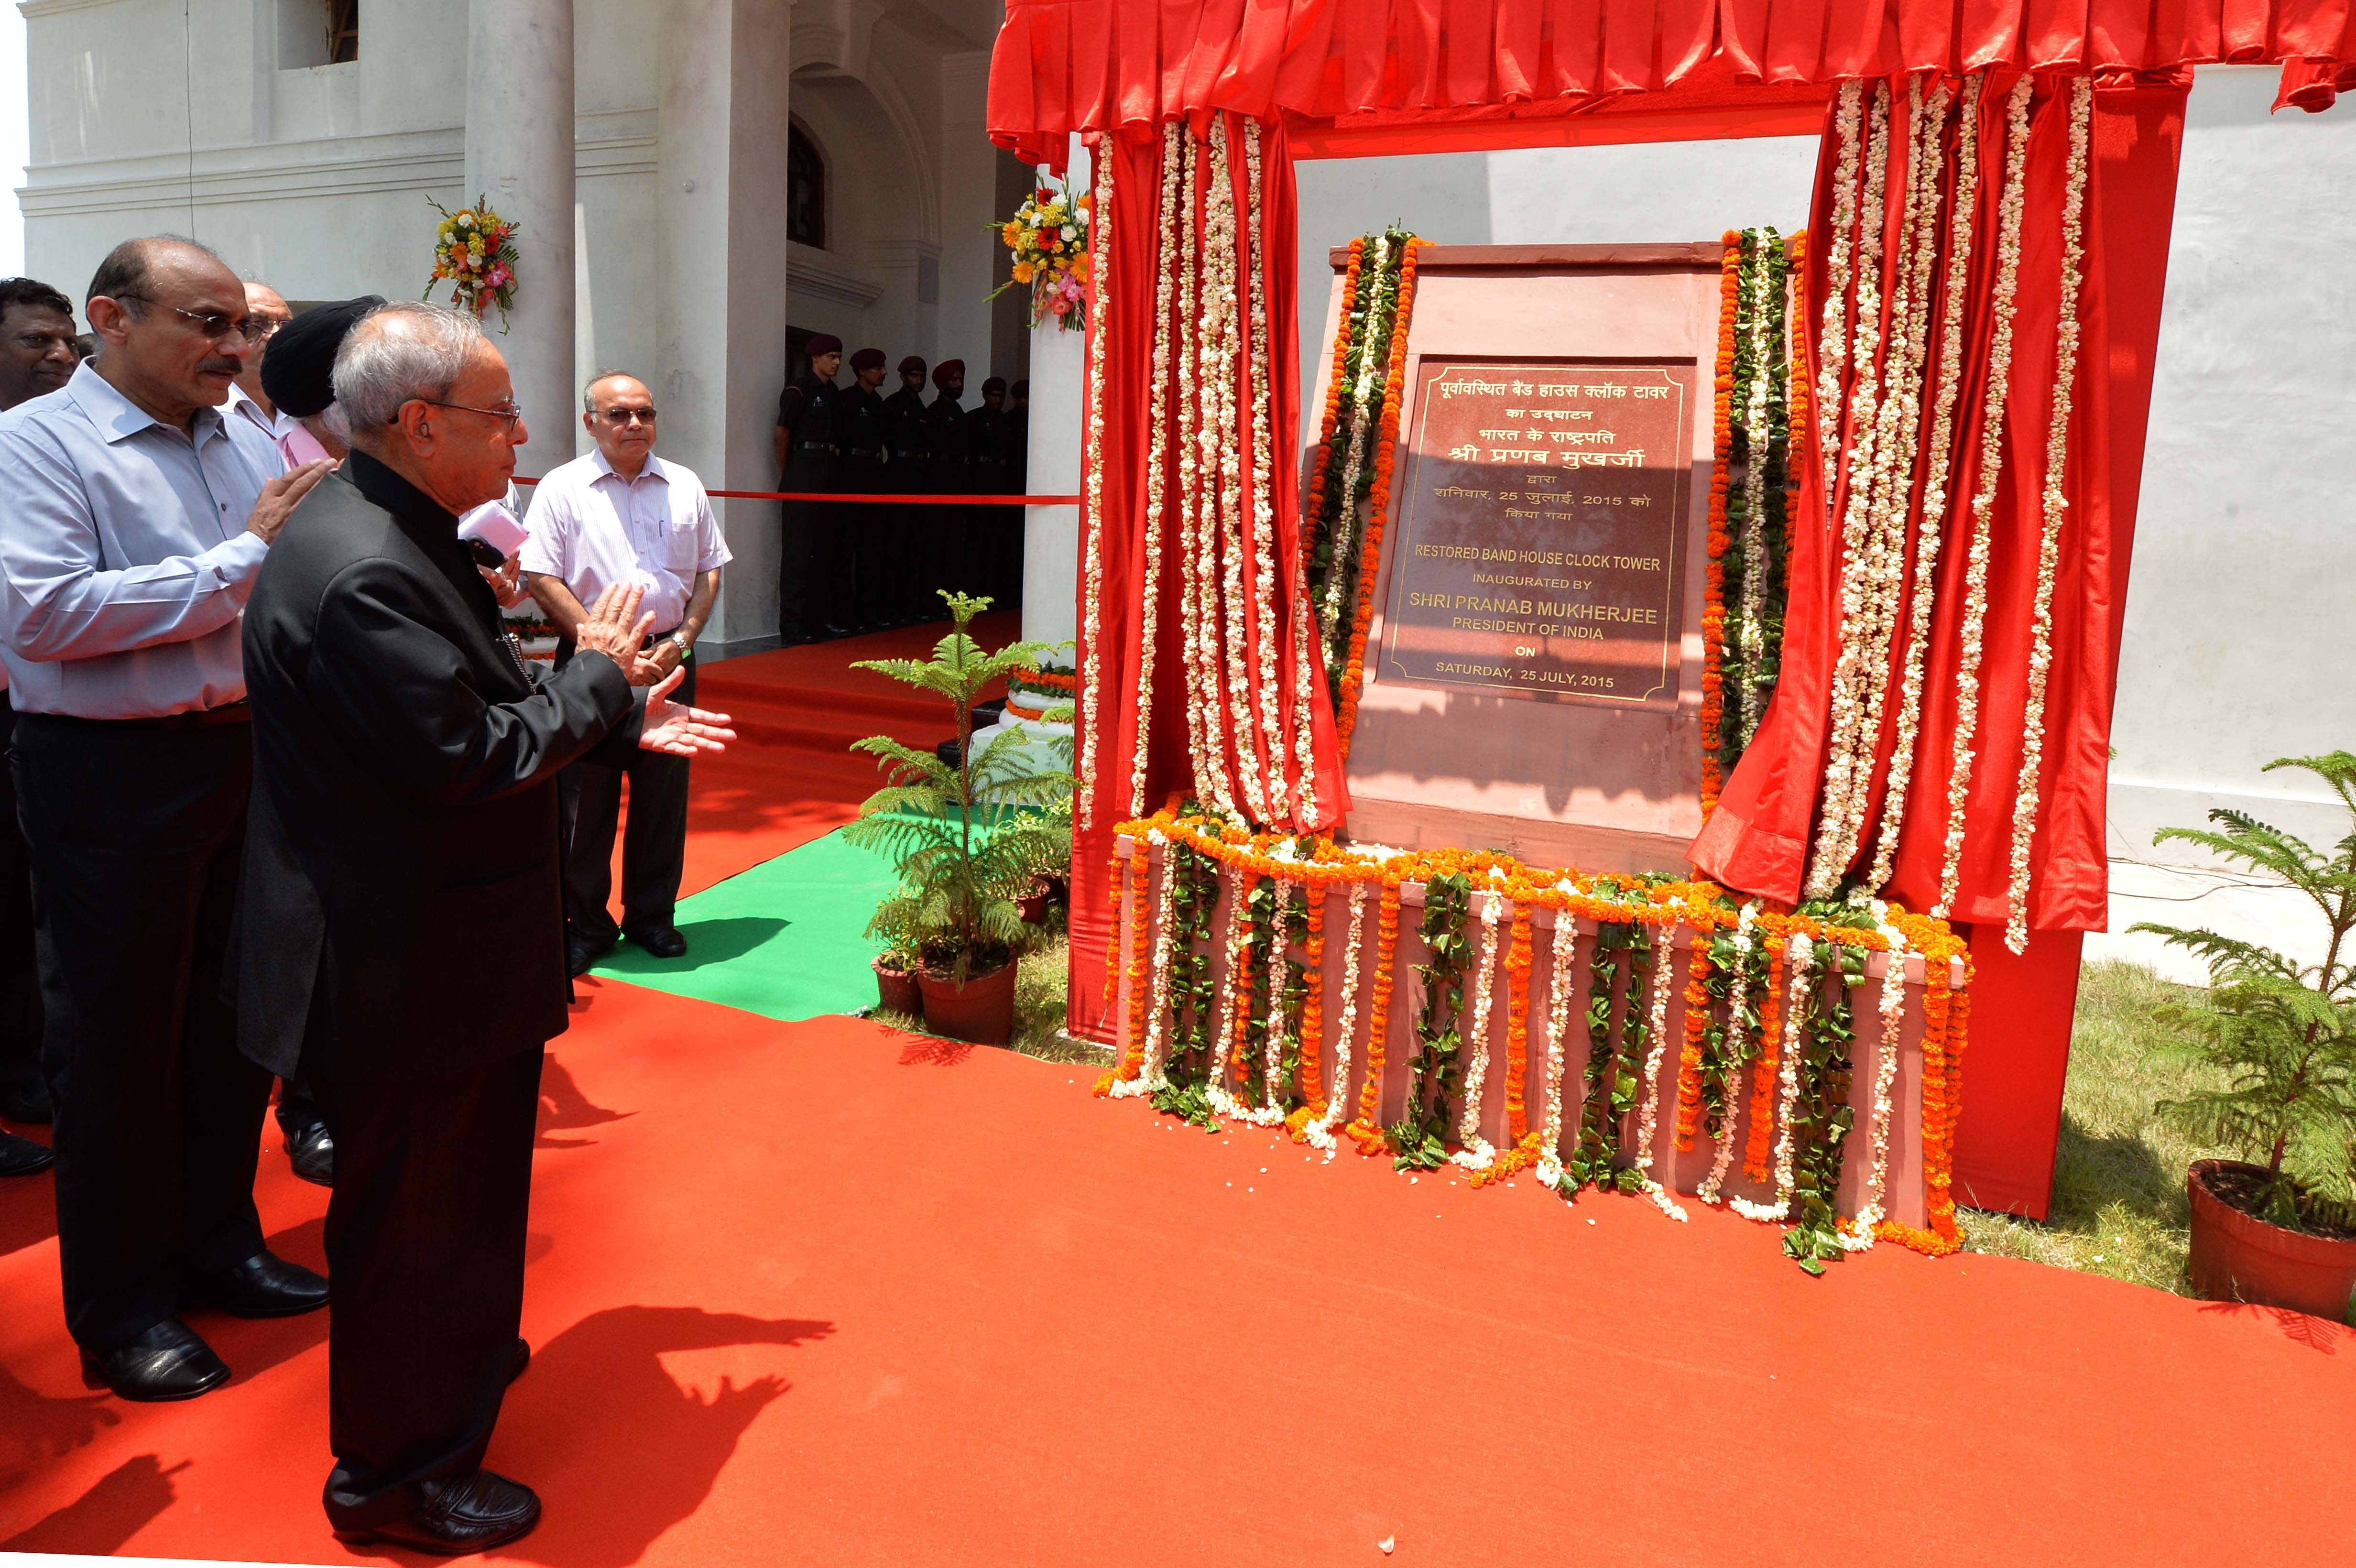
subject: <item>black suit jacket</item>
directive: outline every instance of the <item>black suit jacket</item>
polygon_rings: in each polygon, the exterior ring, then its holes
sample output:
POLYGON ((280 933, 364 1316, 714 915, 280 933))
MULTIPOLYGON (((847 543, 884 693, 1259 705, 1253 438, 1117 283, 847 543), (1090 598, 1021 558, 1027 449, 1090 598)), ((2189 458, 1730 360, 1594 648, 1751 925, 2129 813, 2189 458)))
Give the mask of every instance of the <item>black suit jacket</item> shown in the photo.
POLYGON ((643 721, 643 700, 610 658, 586 653, 553 673, 529 665, 501 629, 497 602, 455 535, 455 519, 384 465, 356 451, 304 499, 268 553, 245 610, 242 641, 256 764, 241 894, 237 986, 241 1050, 274 1072, 365 1081, 420 1079, 465 1071, 540 1045, 566 1029, 569 993, 562 943, 557 772, 579 757, 625 761, 643 721))

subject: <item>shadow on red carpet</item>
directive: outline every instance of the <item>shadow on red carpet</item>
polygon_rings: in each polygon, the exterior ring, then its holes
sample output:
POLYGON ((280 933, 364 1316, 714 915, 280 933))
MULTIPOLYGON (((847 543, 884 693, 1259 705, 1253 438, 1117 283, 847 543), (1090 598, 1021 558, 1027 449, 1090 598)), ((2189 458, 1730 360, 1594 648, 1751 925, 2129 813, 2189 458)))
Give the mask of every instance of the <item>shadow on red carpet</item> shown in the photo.
MULTIPOLYGON (((1330 1163, 1257 1129, 1215 1136, 1089 1095, 1087 1069, 934 1044, 841 1018, 790 1025, 602 980, 554 1053, 583 1102, 613 1119, 537 1156, 524 1330, 538 1349, 504 1415, 488 1462, 541 1490, 547 1522, 503 1557, 558 1568, 738 1564, 1450 1564, 1572 1553, 1621 1565, 2339 1562, 2356 1529, 2343 1456, 2356 1447, 2356 1361, 2349 1331, 2005 1259, 1872 1251, 1812 1281, 1783 1259, 1772 1232, 1711 1211, 1676 1225, 1637 1199, 1590 1198, 1571 1208, 1526 1181, 1483 1192, 1349 1156, 1330 1163)), ((316 1501, 326 1469, 326 1360, 314 1319, 263 1326, 206 1320, 238 1374, 229 1388, 183 1406, 134 1407, 89 1394, 58 1314, 52 1244, 0 1257, 0 1537, 54 1549, 320 1563, 375 1559, 330 1540, 316 1501)), ((303 1247, 326 1195, 292 1179, 273 1143, 260 1194, 272 1235, 303 1247)))

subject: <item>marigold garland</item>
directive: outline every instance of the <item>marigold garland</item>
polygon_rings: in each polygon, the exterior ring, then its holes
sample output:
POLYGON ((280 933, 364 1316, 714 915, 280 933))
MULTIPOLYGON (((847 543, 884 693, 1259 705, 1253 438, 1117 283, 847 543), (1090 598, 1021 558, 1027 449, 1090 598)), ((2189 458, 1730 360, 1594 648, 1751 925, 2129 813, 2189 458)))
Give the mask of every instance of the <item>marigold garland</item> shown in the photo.
MULTIPOLYGON (((1797 1060, 1798 1040, 1821 1042, 1847 1025, 1832 1015, 1802 1020, 1792 1009, 1807 971, 1784 962, 1787 944, 1889 953, 1923 952, 1926 961, 1923 1161, 1931 1230, 1902 1235, 1885 1220, 1869 1233, 1921 1250, 1953 1250, 1952 1148, 1963 1028, 1953 967, 1961 959, 1968 985, 1968 948, 1944 923, 1889 904, 1858 910, 1859 924, 1734 899, 1709 882, 1532 870, 1502 852, 1440 848, 1403 851, 1249 830, 1201 816, 1179 816, 1174 807, 1117 830, 1131 849, 1130 880, 1152 848, 1199 855, 1235 880, 1228 917, 1227 961, 1216 1035, 1248 1074, 1262 1065, 1253 1055, 1257 967, 1268 968, 1270 1010, 1262 1044, 1271 1049, 1285 1024, 1286 991, 1273 977, 1286 933, 1309 949, 1308 912, 1316 909, 1315 975, 1303 974, 1298 1012, 1304 1037, 1313 1018, 1318 1045, 1299 1057, 1304 1095, 1313 1099, 1323 1057, 1322 900, 1333 886, 1382 890, 1365 1074, 1355 1097, 1356 1115, 1340 1131, 1368 1155, 1396 1153, 1378 1122, 1403 888, 1456 877, 1478 889, 1468 902, 1512 910, 1514 930, 1508 944, 1508 1126, 1520 1110, 1520 1134, 1471 1174, 1487 1186, 1535 1163, 1543 1176, 1560 1171, 1546 1130, 1527 1128, 1526 1072, 1530 929, 1538 908, 1551 911, 1557 936, 1547 1019, 1547 1125, 1559 1139, 1560 1036, 1571 999, 1568 984, 1579 918, 1594 919, 1636 971, 1623 1002, 1602 986, 1593 1002, 1606 1010, 1601 1047, 1644 1082, 1642 1094, 1622 1095, 1642 1128, 1664 1114, 1666 1019, 1677 931, 1693 933, 1683 987, 1687 1006, 1677 1090, 1683 1116, 1687 1061, 1699 1032, 1702 1071, 1712 1071, 1707 1023, 1713 1006, 1710 980, 1721 960, 1708 952, 1711 933, 1725 932, 1735 944, 1764 943, 1768 955, 1759 1024, 1762 1042, 1750 1128, 1753 1173, 1786 1189, 1797 1167, 1838 1171, 1822 1140, 1847 1133, 1817 1115, 1778 1114, 1776 1101, 1796 1102, 1813 1067, 1797 1060), (1274 882, 1265 892, 1270 936, 1265 956, 1242 941, 1241 912, 1254 887, 1274 882), (1289 925, 1283 912, 1292 896, 1303 901, 1298 922, 1289 925)), ((1263 1125, 1286 1125, 1297 1137, 1328 1147, 1347 1092, 1346 1069, 1338 1067, 1323 1114, 1308 1105, 1286 1115, 1283 1082, 1254 1083, 1266 1104, 1239 1104, 1221 1088, 1205 1096, 1214 1109, 1263 1125)), ((1599 1124, 1599 1147, 1582 1156, 1588 1179, 1645 1193, 1667 1213, 1682 1215, 1672 1195, 1651 1181, 1642 1148, 1627 1151, 1631 1167, 1613 1173, 1606 1164, 1621 1136, 1599 1124)), ((1736 1108, 1730 1093, 1719 1134, 1730 1150, 1736 1108)), ((1740 1016, 1744 986, 1729 987, 1730 1014, 1740 1016)), ((1843 1221, 1842 1246, 1862 1245, 1856 1227, 1843 1221)), ((1772 1212, 1766 1204, 1736 1205, 1757 1218, 1772 1212)), ((1467 1022, 1479 1011, 1477 989, 1468 999, 1467 1022)), ((1225 1083, 1225 1061, 1211 1064, 1216 1083, 1225 1083)), ((1131 973, 1152 976, 1151 960, 1141 970, 1132 955, 1131 973)), ((1435 1115, 1459 1107, 1438 1104, 1435 1115)))
POLYGON ((1360 551, 1357 594, 1352 620, 1336 720, 1337 744, 1346 758, 1363 683, 1365 648, 1379 565, 1381 543, 1387 528, 1410 317, 1416 287, 1418 255, 1426 243, 1410 236, 1405 243, 1397 308, 1391 333, 1391 357, 1387 377, 1369 515, 1360 551))
POLYGON ((1084 447, 1081 660, 1072 686, 1078 748, 1076 771, 1076 812, 1082 829, 1094 827, 1100 705, 1103 505, 1102 500, 1102 439, 1105 399, 1104 370, 1106 313, 1110 298, 1110 229, 1114 188, 1112 147, 1101 139, 1096 145, 1095 189, 1098 231, 1103 259, 1089 275, 1090 307, 1084 342, 1086 431, 1084 447))
POLYGON ((1135 922, 1128 970, 1129 998, 1124 1038, 1124 1054, 1119 1075, 1121 1082, 1135 1081, 1142 1063, 1145 1043, 1144 1023, 1147 1000, 1147 968, 1151 944, 1151 921, 1145 915, 1150 855, 1141 843, 1130 858, 1129 870, 1129 908, 1141 912, 1135 922))
POLYGON ((1301 1019, 1299 1087, 1312 1116, 1322 1116, 1327 1104, 1321 1061, 1323 1022, 1323 1016, 1325 887, 1321 884, 1310 887, 1306 900, 1306 933, 1303 947, 1303 963, 1307 982, 1301 1019))
POLYGON ((1719 743, 1723 714, 1721 649, 1725 635, 1725 556, 1731 541, 1727 530, 1737 320, 1739 315, 1741 234, 1730 229, 1722 235, 1721 305, 1714 388, 1713 438, 1714 463, 1708 507, 1708 560, 1702 635, 1704 658, 1700 720, 1703 741, 1700 806, 1705 821, 1714 813, 1723 780, 1719 743))
POLYGON ((1708 983, 1712 966, 1708 943, 1697 938, 1692 944, 1688 965, 1688 978, 1685 992, 1685 1037, 1680 1057, 1675 1139, 1675 1147, 1681 1152, 1691 1149, 1701 1110, 1704 1048, 1709 1019, 1711 999, 1708 983))

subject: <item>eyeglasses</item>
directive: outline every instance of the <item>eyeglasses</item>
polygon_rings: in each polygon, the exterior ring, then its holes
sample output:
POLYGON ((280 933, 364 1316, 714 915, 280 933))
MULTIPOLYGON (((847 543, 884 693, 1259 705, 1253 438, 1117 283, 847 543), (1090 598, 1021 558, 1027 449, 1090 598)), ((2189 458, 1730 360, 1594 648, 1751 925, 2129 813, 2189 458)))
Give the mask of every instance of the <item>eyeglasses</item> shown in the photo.
POLYGON ((601 411, 607 422, 616 425, 624 425, 639 422, 653 426, 657 418, 657 411, 653 406, 632 408, 610 407, 601 411))
MULTIPOLYGON (((501 421, 507 433, 511 434, 523 417, 524 410, 511 400, 495 408, 483 408, 436 400, 413 400, 434 406, 477 413, 501 421)), ((398 423, 398 411, 387 423, 398 423)))
POLYGON ((155 304, 181 315, 195 324, 201 334, 211 341, 221 341, 233 334, 239 336, 250 347, 259 347, 277 329, 274 325, 258 323, 250 315, 232 316, 221 312, 195 312, 151 299, 146 296, 126 294, 114 297, 121 301, 135 300, 141 303, 155 304))

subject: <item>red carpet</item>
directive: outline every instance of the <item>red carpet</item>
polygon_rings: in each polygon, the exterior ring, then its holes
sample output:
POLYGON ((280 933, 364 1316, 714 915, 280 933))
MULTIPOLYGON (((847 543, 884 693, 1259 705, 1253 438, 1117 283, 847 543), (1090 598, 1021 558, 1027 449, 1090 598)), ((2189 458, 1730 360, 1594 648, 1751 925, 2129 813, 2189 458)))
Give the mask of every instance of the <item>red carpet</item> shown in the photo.
MULTIPOLYGON (((708 665, 699 672, 698 705, 732 713, 738 739, 727 753, 696 762, 683 893, 692 893, 833 829, 854 816, 857 806, 881 782, 873 759, 847 750, 853 741, 878 732, 927 749, 954 733, 948 703, 876 673, 849 668, 852 660, 926 656, 949 626, 944 622, 887 633, 766 652, 708 665)), ((1001 611, 976 622, 976 635, 985 647, 995 647, 1020 635, 1020 613, 1001 611)))
MULTIPOLYGON (((983 1049, 962 1052, 839 1019, 793 1026, 608 983, 554 1051, 537 1177, 527 1329, 538 1354, 511 1395, 490 1460, 542 1490, 548 1521, 509 1556, 557 1568, 678 1564, 1382 1563, 1460 1563, 1564 1553, 1624 1564, 2346 1562, 2356 1514, 2342 1472, 2356 1438, 2356 1335, 2011 1261, 1877 1251, 1812 1281, 1780 1258, 1772 1235, 1724 1215, 1670 1224, 1641 1200, 1593 1199, 1570 1211, 1528 1184, 1483 1194, 1431 1179, 1411 1184, 1351 1155, 1326 1168, 1261 1132, 1206 1136, 1087 1095, 1085 1072, 983 1049)), ((139 1408, 85 1392, 58 1313, 45 1176, 0 1192, 0 1547, 343 1563, 316 1509, 326 1453, 324 1317, 260 1325, 198 1317, 240 1374, 230 1389, 186 1405, 139 1408)), ((265 1157, 264 1211, 279 1246, 316 1264, 323 1193, 294 1182, 273 1147, 265 1157)))

